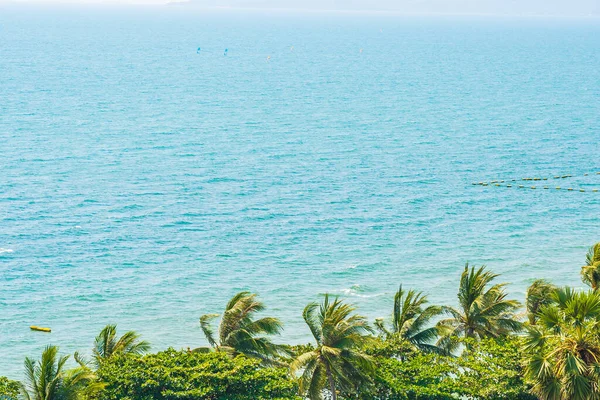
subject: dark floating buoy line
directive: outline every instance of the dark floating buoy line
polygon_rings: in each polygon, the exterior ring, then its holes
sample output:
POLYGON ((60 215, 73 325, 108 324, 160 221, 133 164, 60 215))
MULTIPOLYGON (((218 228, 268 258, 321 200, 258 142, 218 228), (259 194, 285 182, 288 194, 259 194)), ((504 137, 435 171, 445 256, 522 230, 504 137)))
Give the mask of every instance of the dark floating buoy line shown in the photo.
MULTIPOLYGON (((596 193, 600 192, 600 189, 589 189, 549 185, 548 182, 551 181, 562 180, 575 177, 569 174, 567 175, 558 175, 550 177, 528 177, 517 179, 511 179, 473 182, 472 185, 481 186, 488 186, 512 188, 527 189, 558 190, 567 191, 590 192, 596 193), (543 186, 534 185, 530 186, 530 182, 540 182, 543 186)), ((586 173, 582 176, 596 175, 600 175, 599 171, 594 173, 586 173)))

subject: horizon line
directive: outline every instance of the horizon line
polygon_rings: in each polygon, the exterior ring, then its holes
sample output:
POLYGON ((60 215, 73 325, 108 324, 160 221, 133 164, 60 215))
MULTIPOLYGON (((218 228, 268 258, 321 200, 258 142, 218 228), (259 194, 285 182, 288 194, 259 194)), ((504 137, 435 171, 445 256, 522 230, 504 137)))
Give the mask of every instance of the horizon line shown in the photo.
POLYGON ((595 19, 600 18, 600 13, 577 13, 573 14, 555 13, 539 13, 533 12, 511 13, 471 12, 425 12, 382 9, 339 9, 284 7, 251 7, 229 6, 206 6, 189 1, 175 1, 153 2, 132 0, 124 2, 116 0, 94 0, 82 2, 75 0, 0 0, 0 6, 7 5, 60 6, 77 6, 86 7, 90 6, 123 7, 159 7, 182 8, 192 8, 196 10, 214 11, 285 12, 299 12, 315 14, 325 13, 330 14, 360 14, 417 17, 477 17, 522 18, 587 19, 595 19))

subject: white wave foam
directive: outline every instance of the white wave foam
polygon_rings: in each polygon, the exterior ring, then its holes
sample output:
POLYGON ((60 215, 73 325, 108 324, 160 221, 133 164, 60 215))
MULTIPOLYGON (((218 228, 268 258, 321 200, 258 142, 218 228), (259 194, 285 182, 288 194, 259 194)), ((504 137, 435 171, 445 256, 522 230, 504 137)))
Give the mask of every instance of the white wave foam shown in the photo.
POLYGON ((341 293, 342 293, 346 295, 352 295, 356 294, 355 290, 354 290, 350 288, 343 288, 345 289, 341 289, 341 293))
POLYGON ((339 291, 346 296, 350 296, 364 298, 368 298, 377 297, 383 295, 380 293, 366 294, 360 293, 364 291, 364 290, 359 284, 355 284, 348 288, 344 288, 339 291))
POLYGON ((0 248, 0 254, 3 253, 12 253, 13 251, 12 249, 4 248, 0 248))

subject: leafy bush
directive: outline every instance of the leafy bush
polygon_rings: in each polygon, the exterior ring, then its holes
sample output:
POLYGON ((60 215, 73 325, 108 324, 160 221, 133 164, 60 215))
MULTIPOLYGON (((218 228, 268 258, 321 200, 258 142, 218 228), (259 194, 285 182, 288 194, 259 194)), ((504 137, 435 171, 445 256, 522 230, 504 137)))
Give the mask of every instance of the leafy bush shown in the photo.
POLYGON ((462 341, 465 350, 460 357, 456 357, 433 354, 427 354, 417 351, 408 343, 398 340, 375 340, 370 343, 366 351, 375 358, 377 367, 371 384, 362 386, 359 394, 346 393, 344 398, 351 399, 356 398, 364 400, 454 400, 458 399, 503 400, 535 400, 534 396, 529 393, 530 387, 523 382, 521 338, 511 337, 498 341, 489 338, 480 342, 468 339, 462 341))
POLYGON ((5 377, 0 377, 0 399, 5 400, 9 400, 17 399, 20 390, 20 386, 18 382, 12 381, 5 377))
POLYGON ((296 395, 298 389, 296 384, 290 379, 286 368, 260 368, 260 361, 248 358, 242 355, 232 359, 222 352, 206 353, 192 353, 170 349, 163 352, 143 356, 129 355, 115 357, 105 362, 97 372, 99 379, 105 383, 105 388, 99 395, 100 400, 222 400, 299 399, 296 395))
POLYGON ((524 372, 522 364, 523 357, 522 350, 523 338, 513 336, 499 340, 487 339, 480 342, 465 340, 466 349, 462 355, 457 361, 462 372, 458 377, 459 386, 465 388, 467 398, 493 400, 534 400, 538 398, 530 394, 531 387, 524 382, 524 372))
POLYGON ((391 358, 382 358, 377 361, 378 366, 374 381, 374 390, 362 399, 410 400, 453 400, 457 398, 456 394, 463 394, 461 388, 457 386, 453 375, 456 371, 455 366, 450 358, 431 354, 421 354, 404 361, 391 358))
POLYGON ((380 338, 373 339, 366 347, 365 351, 374 358, 376 365, 375 373, 371 384, 361 386, 359 394, 345 393, 344 398, 351 399, 356 398, 364 400, 380 399, 391 400, 456 400, 456 395, 462 392, 456 384, 456 359, 452 357, 433 354, 426 354, 421 352, 412 344, 398 336, 394 336, 384 340, 380 338))

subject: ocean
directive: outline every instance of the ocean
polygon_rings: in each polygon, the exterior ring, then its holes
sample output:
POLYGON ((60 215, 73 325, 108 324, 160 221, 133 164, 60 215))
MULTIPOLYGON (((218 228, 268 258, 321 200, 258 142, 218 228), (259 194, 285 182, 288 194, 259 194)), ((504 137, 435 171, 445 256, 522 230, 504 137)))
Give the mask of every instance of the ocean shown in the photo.
POLYGON ((205 10, 189 7, 48 7, 4 4, 0 12, 0 374, 22 379, 24 356, 38 357, 45 344, 59 345, 63 353, 90 353, 95 335, 108 323, 117 323, 120 331, 136 330, 158 350, 206 345, 197 320, 201 314, 220 312, 231 295, 242 290, 256 291, 267 306, 264 315, 280 317, 286 327, 280 341, 303 344, 312 338, 301 317, 303 307, 326 292, 341 296, 370 319, 391 314, 393 294, 400 284, 425 291, 433 303, 455 305, 458 280, 465 263, 488 266, 506 282, 512 298, 523 300, 526 286, 536 278, 546 278, 559 285, 582 286, 579 276, 587 248, 599 240, 600 174, 600 19, 401 16, 369 13, 310 13, 265 11, 205 10), (29 331, 29 325, 51 326, 52 334, 29 331), (527 176, 548 181, 520 181, 527 176))

